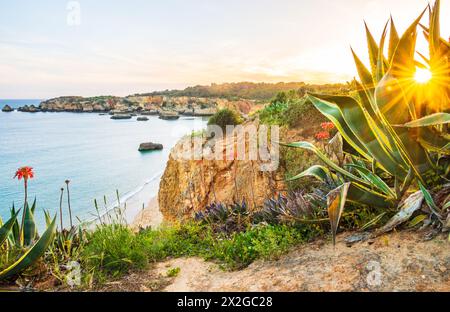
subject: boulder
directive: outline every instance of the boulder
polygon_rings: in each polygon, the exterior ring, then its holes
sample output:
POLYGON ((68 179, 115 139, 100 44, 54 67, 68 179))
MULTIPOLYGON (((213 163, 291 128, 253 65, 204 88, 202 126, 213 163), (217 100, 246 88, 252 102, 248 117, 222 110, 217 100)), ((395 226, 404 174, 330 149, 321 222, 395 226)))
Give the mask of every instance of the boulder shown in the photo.
POLYGON ((40 109, 33 105, 27 106, 29 105, 25 105, 25 106, 18 108, 18 111, 22 112, 35 113, 40 111, 40 109))
POLYGON ((130 119, 133 117, 129 114, 116 114, 112 116, 111 115, 111 119, 116 120, 125 120, 130 119))
POLYGON ((163 150, 163 146, 164 145, 160 144, 150 142, 148 143, 144 143, 140 144, 139 149, 140 152, 148 151, 163 150))
POLYGON ((161 112, 159 118, 163 120, 177 120, 181 117, 180 116, 178 113, 174 112, 161 112))
POLYGON ((147 121, 150 119, 147 117, 143 116, 139 116, 137 119, 137 121, 147 121))
POLYGON ((12 106, 6 105, 2 108, 2 112, 11 112, 15 110, 11 107, 12 106))

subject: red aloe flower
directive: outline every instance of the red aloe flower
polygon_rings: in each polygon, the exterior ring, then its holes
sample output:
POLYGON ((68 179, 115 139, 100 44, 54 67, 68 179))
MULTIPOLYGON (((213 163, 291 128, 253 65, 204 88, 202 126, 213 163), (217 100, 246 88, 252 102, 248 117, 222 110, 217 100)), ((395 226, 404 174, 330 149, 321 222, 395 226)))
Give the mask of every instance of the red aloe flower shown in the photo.
POLYGON ((317 140, 326 140, 330 138, 330 135, 328 131, 324 131, 317 133, 315 136, 317 140))
POLYGON ((25 183, 28 179, 30 179, 34 178, 34 174, 33 169, 34 168, 26 166, 18 169, 15 174, 14 178, 16 178, 19 180, 20 180, 24 179, 25 183))
POLYGON ((323 130, 327 130, 329 131, 334 129, 335 127, 335 125, 331 122, 325 122, 321 124, 321 126, 323 130))
POLYGON ((25 166, 20 168, 16 171, 14 178, 16 178, 19 180, 24 180, 24 210, 22 218, 22 228, 23 228, 25 220, 26 209, 27 205, 28 191, 28 180, 34 178, 34 174, 33 169, 32 167, 25 166))

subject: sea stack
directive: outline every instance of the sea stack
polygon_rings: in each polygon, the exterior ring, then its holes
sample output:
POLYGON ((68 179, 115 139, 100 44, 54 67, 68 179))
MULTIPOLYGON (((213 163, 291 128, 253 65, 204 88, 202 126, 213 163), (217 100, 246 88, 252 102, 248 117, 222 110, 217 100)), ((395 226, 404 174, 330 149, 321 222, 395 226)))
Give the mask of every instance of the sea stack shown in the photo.
POLYGON ((151 151, 159 150, 163 150, 163 146, 164 145, 150 142, 148 143, 144 143, 140 144, 139 149, 140 152, 151 151))
POLYGON ((177 120, 181 117, 180 116, 178 113, 174 112, 161 112, 159 118, 163 120, 177 120))
POLYGON ((111 116, 111 119, 116 120, 123 120, 130 119, 133 117, 129 114, 118 114, 111 116))
POLYGON ((143 116, 139 116, 137 119, 137 121, 147 121, 150 119, 147 117, 143 116))
POLYGON ((15 110, 11 107, 12 106, 6 105, 2 108, 2 112, 12 112, 15 110))

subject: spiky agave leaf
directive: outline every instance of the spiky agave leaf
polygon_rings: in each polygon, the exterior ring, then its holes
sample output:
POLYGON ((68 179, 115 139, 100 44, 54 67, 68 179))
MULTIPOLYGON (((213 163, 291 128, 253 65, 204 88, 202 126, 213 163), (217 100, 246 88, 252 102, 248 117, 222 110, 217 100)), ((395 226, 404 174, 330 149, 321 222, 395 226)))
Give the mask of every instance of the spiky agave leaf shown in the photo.
POLYGON ((6 223, 1 226, 0 227, 0 247, 1 247, 8 237, 8 236, 13 228, 14 225, 17 221, 17 216, 19 215, 20 211, 20 210, 14 214, 6 223))
POLYGON ((329 193, 327 197, 328 199, 328 213, 330 221, 332 234, 333 244, 336 245, 336 237, 339 224, 342 215, 344 210, 345 205, 347 198, 347 194, 351 183, 346 183, 329 193))

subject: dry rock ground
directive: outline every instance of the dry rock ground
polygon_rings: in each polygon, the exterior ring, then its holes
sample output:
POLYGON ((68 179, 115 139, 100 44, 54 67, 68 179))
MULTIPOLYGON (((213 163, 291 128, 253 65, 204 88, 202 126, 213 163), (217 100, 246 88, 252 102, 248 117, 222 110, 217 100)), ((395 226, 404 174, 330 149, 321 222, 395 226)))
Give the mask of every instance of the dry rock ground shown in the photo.
POLYGON ((450 243, 443 236, 430 241, 424 241, 421 233, 401 232, 378 238, 370 242, 361 243, 348 247, 344 242, 345 234, 340 236, 336 247, 324 240, 299 246, 277 260, 269 261, 258 261, 243 270, 231 272, 224 271, 216 264, 196 258, 173 259, 162 263, 156 264, 148 271, 134 273, 121 280, 107 285, 103 290, 120 291, 186 291, 190 292, 227 291, 285 291, 289 292, 324 291, 436 291, 443 292, 450 291, 450 243), (168 270, 179 267, 180 271, 176 277, 168 277, 168 270))

